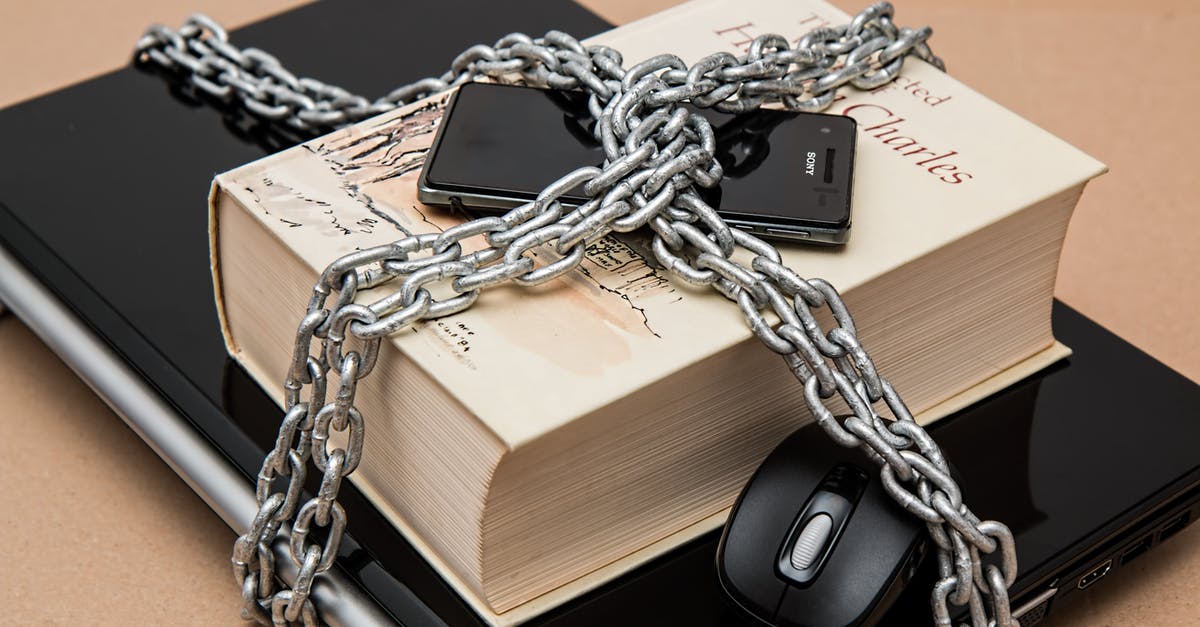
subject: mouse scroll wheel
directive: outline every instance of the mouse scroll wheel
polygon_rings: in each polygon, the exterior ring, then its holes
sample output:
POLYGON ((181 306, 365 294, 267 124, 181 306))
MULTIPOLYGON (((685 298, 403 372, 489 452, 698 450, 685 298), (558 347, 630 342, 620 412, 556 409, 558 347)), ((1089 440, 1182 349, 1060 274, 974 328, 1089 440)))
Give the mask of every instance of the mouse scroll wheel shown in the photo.
POLYGON ((830 537, 833 527, 833 521, 830 515, 823 512, 812 517, 806 524, 798 536, 790 554, 790 560, 792 567, 799 571, 806 570, 820 557, 830 537))

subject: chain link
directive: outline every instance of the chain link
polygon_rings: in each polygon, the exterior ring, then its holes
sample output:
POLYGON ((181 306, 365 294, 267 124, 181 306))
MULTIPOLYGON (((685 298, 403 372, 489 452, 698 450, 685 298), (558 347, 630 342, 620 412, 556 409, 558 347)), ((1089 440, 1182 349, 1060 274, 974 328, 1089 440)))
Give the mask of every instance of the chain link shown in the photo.
POLYGON ((1003 523, 979 520, 968 508, 940 450, 873 363, 837 290, 823 279, 804 279, 784 264, 773 245, 724 223, 696 192, 722 179, 712 126, 683 103, 739 114, 773 103, 798 112, 828 109, 841 85, 870 90, 895 78, 910 54, 942 67, 925 42, 932 30, 895 27, 890 3, 871 5, 846 25, 810 31, 794 49, 781 35, 758 36, 743 57, 717 52, 689 66, 673 55, 659 55, 626 68, 619 52, 601 45, 586 47, 569 35, 554 30, 537 39, 511 33, 490 46, 477 44, 458 55, 444 75, 415 82, 374 101, 309 78, 297 78, 265 51, 235 48, 220 25, 203 16, 193 16, 177 31, 154 25, 137 44, 137 61, 178 73, 201 91, 280 124, 311 132, 340 127, 470 81, 485 79, 586 92, 606 159, 603 167, 585 167, 566 174, 531 201, 500 217, 482 217, 435 234, 416 235, 338 258, 320 276, 297 331, 293 359, 285 380, 286 414, 257 479, 258 514, 233 548, 233 572, 244 593, 243 617, 267 624, 318 623, 310 592, 315 578, 332 567, 346 526, 346 514, 337 500, 340 483, 361 463, 365 421, 354 405, 358 381, 373 371, 382 337, 471 306, 484 288, 510 282, 536 286, 577 268, 588 245, 613 232, 653 230, 652 250, 659 263, 686 283, 711 286, 738 305, 753 333, 782 358, 803 386, 804 398, 818 424, 841 446, 860 448, 879 464, 882 484, 898 504, 926 523, 937 554, 939 577, 931 598, 936 624, 950 626, 952 607, 966 607, 975 625, 1014 625, 1007 593, 1017 574, 1013 535, 1003 523), (288 554, 300 571, 291 589, 278 587, 272 546, 288 525, 288 554), (398 282, 399 288, 368 304, 355 303, 358 290, 398 282), (557 198, 580 184, 591 200, 569 211, 557 198), (309 462, 322 474, 318 494, 301 503, 309 462), (529 251, 549 247, 561 256, 539 268, 529 251), (813 312, 827 307, 835 324, 826 331, 813 312), (461 241, 485 240, 484 249, 464 256, 461 241), (328 529, 324 545, 308 541, 314 526, 328 529), (332 401, 326 398, 330 371, 337 372, 338 387, 332 401), (344 433, 345 447, 334 445, 333 433, 344 433), (769 323, 763 312, 774 313, 780 323, 769 323), (431 294, 454 292, 443 301, 431 294), (852 413, 837 415, 841 403, 852 413))

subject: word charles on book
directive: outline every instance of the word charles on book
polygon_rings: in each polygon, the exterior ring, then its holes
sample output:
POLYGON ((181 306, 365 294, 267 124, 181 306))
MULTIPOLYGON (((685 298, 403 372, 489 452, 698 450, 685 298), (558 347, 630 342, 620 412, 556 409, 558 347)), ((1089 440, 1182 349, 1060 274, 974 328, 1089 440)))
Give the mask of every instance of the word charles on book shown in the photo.
MULTIPOLYGON (((965 183, 975 178, 974 174, 964 169, 952 159, 960 153, 956 150, 935 149, 919 139, 904 133, 903 126, 908 120, 882 104, 856 102, 847 105, 839 111, 835 103, 833 112, 854 118, 858 122, 860 132, 880 142, 943 183, 954 185, 965 183)), ((878 93, 899 91, 911 95, 916 103, 935 108, 951 100, 952 96, 933 92, 920 81, 902 75, 871 92, 878 93)), ((763 33, 753 22, 745 22, 714 30, 713 33, 744 53, 754 38, 763 33)), ((833 25, 833 21, 813 13, 797 22, 803 32, 833 25)), ((838 103, 847 98, 840 93, 833 102, 838 103)), ((800 35, 791 42, 796 45, 804 35, 800 35)))

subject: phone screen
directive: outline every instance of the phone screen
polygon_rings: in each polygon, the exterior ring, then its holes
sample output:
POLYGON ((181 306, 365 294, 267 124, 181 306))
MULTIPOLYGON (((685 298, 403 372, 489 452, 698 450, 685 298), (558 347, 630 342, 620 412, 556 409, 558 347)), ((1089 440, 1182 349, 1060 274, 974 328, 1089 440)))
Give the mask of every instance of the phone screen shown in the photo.
MULTIPOLYGON (((429 183, 448 190, 467 192, 483 189, 531 201, 545 187, 570 171, 587 166, 598 166, 604 161, 604 152, 590 134, 590 118, 583 93, 470 83, 461 87, 444 116, 438 139, 428 162, 425 178, 429 183)), ((587 200, 580 190, 564 199, 578 204, 587 200)))
MULTIPOLYGON (((593 122, 586 105, 586 93, 469 83, 460 88, 443 121, 427 164, 422 185, 450 193, 461 193, 466 207, 474 193, 512 199, 515 204, 535 198, 538 192, 564 174, 579 167, 601 165, 605 155, 592 133, 593 122)), ((737 116, 696 109, 710 121, 717 137, 717 157, 724 169, 724 178, 716 188, 698 188, 702 197, 732 223, 750 224, 765 233, 771 226, 844 230, 849 226, 855 126, 852 119, 841 116, 764 110, 737 116)), ((588 199, 577 188, 562 199, 569 204, 582 204, 588 199)))

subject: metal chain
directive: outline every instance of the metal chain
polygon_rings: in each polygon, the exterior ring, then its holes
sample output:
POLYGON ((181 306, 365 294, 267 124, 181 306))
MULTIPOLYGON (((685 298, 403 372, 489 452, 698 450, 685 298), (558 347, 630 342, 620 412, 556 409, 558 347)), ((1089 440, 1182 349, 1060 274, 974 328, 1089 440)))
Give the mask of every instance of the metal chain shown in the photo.
POLYGON ((295 77, 268 53, 232 46, 223 28, 204 16, 193 16, 178 31, 153 26, 137 45, 137 60, 178 72, 202 91, 289 126, 314 131, 345 125, 469 81, 489 79, 585 92, 606 157, 603 167, 582 167, 558 179, 531 201, 502 216, 477 218, 438 233, 417 235, 343 256, 321 274, 297 331, 292 361, 285 381, 286 415, 257 479, 258 514, 235 545, 231 562, 244 599, 243 616, 268 624, 317 624, 317 612, 309 596, 315 577, 332 568, 346 525, 346 513, 337 500, 340 484, 361 462, 365 421, 354 404, 358 382, 375 368, 381 339, 423 321, 456 313, 471 306, 484 288, 505 283, 535 285, 560 277, 580 264, 589 245, 609 234, 647 228, 653 232, 652 250, 659 263, 688 284, 710 285, 739 306, 752 332, 781 357, 803 386, 805 401, 819 424, 838 445, 861 448, 880 465, 881 484, 900 505, 926 523, 936 550, 940 577, 931 596, 936 624, 951 625, 951 607, 966 607, 974 625, 1014 625, 1007 594, 1017 573, 1013 536, 1005 524, 978 519, 966 505, 939 447, 915 419, 859 341, 852 317, 834 286, 821 279, 805 279, 784 265, 773 245, 726 224, 696 192, 721 180, 712 126, 683 103, 739 114, 771 103, 802 112, 828 109, 841 85, 870 90, 895 78, 909 54, 943 67, 925 43, 932 30, 896 27, 891 4, 878 2, 861 12, 847 25, 810 31, 794 49, 781 35, 761 35, 740 58, 721 51, 689 66, 674 55, 659 55, 625 69, 620 53, 601 45, 587 46, 557 30, 538 38, 510 33, 491 46, 475 45, 459 55, 445 74, 404 86, 374 102, 312 79, 295 77), (289 554, 299 570, 292 588, 279 587, 272 547, 287 524, 289 554), (399 288, 369 304, 355 303, 358 290, 398 282, 399 288), (570 211, 557 198, 580 184, 591 200, 570 211), (322 477, 317 495, 305 501, 303 491, 310 460, 322 477), (559 259, 540 268, 526 252, 552 247, 559 259), (428 286, 446 283, 456 296, 437 301, 428 286), (828 307, 835 326, 823 330, 813 310, 828 307), (324 546, 308 541, 313 525, 329 529, 324 546), (464 255, 462 241, 475 238, 486 240, 484 249, 464 255), (326 399, 330 370, 337 373, 339 384, 332 400, 326 399), (838 398, 852 413, 838 417, 828 404, 838 398), (345 448, 330 444, 333 432, 345 432, 345 448), (769 323, 763 312, 774 312, 780 323, 769 323))

